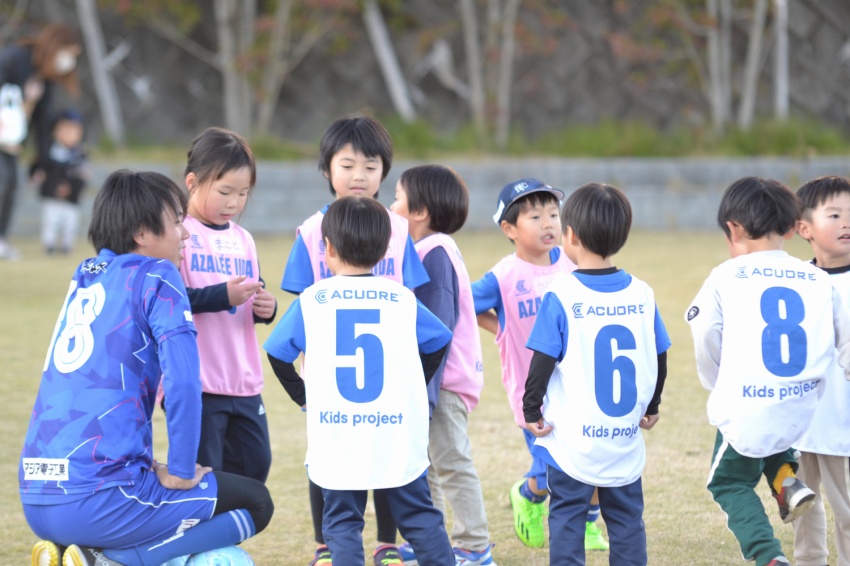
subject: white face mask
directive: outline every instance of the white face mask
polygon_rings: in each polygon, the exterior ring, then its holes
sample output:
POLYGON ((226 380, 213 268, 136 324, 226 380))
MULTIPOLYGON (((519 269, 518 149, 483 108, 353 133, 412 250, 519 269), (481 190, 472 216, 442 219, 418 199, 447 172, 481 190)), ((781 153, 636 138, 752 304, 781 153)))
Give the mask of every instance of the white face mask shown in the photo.
POLYGON ((58 76, 63 76, 69 74, 75 69, 77 62, 77 58, 73 54, 66 50, 60 50, 56 55, 54 62, 54 70, 58 76))

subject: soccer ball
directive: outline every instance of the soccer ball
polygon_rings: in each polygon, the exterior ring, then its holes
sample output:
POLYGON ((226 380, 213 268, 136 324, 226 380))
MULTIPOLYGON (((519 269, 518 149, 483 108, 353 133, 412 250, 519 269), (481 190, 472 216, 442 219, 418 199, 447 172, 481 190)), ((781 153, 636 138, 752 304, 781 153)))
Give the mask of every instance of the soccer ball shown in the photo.
POLYGON ((191 555, 184 566, 254 566, 254 562, 248 553, 244 550, 236 546, 230 546, 191 555))

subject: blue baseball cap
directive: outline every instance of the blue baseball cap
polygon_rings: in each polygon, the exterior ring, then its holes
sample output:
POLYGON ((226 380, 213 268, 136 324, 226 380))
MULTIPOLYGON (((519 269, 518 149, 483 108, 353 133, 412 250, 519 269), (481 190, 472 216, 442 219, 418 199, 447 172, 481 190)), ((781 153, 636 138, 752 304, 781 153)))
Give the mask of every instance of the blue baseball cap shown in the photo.
POLYGON ((559 202, 562 201, 565 195, 564 192, 549 185, 535 178, 524 178, 505 185, 500 192, 497 205, 497 210, 493 217, 494 222, 498 225, 500 225, 509 207, 518 199, 535 192, 546 191, 554 195, 559 202))

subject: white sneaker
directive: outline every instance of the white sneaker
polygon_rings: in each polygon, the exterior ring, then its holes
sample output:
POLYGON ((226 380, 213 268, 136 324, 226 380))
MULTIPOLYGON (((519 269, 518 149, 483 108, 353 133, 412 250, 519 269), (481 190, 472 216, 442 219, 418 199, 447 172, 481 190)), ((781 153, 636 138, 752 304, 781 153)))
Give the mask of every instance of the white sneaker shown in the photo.
POLYGON ((6 239, 0 237, 0 260, 16 261, 20 259, 20 254, 17 249, 10 245, 6 239))

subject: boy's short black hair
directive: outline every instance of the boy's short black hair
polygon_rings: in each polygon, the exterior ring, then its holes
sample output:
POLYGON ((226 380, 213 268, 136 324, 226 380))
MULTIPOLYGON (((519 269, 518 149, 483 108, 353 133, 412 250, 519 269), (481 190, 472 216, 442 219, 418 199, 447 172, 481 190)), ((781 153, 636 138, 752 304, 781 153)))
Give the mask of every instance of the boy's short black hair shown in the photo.
POLYGON ((617 188, 606 184, 588 183, 573 192, 567 199, 561 211, 562 230, 570 226, 585 249, 604 258, 613 256, 626 244, 632 221, 632 211, 629 200, 623 192, 617 188))
POLYGON ((184 192, 167 176, 154 172, 135 172, 128 170, 118 170, 108 176, 95 198, 88 234, 88 238, 97 252, 108 249, 119 255, 133 252, 137 246, 134 237, 140 229, 147 229, 158 235, 164 234, 166 228, 163 224, 163 212, 169 208, 173 210, 177 218, 184 218, 187 205, 187 198, 184 192))
POLYGON ((322 236, 327 239, 336 250, 340 260, 349 265, 361 268, 372 268, 386 255, 391 235, 391 225, 388 210, 375 199, 368 198, 344 197, 333 202, 326 211, 321 224, 322 236))
POLYGON ((741 226, 752 240, 772 234, 784 235, 795 228, 800 212, 799 200, 795 194, 778 180, 750 176, 742 178, 732 183, 724 192, 718 211, 717 222, 728 238, 732 234, 726 223, 730 221, 741 226))
POLYGON ((515 199, 506 210, 503 217, 503 221, 515 226, 519 217, 520 213, 535 206, 545 206, 551 204, 559 205, 560 203, 558 198, 550 192, 544 191, 537 191, 515 199))
POLYGON ((850 194, 850 179, 840 176, 822 176, 811 180, 801 186, 796 192, 796 194, 800 202, 801 217, 809 218, 813 210, 834 196, 844 193, 850 194))
POLYGON ((469 203, 469 194, 465 182, 453 169, 440 165, 423 165, 407 169, 402 175, 399 181, 406 193, 408 210, 412 212, 427 211, 429 215, 429 228, 437 233, 454 234, 464 225, 468 215, 469 203))
POLYGON ((331 194, 337 195, 330 181, 330 166, 333 158, 346 144, 351 144, 354 150, 359 152, 368 157, 380 157, 383 165, 382 176, 382 182, 390 171, 393 157, 393 150, 391 138, 385 127, 377 120, 371 117, 359 114, 353 114, 338 119, 330 125, 324 134, 320 143, 319 170, 328 176, 331 194))

